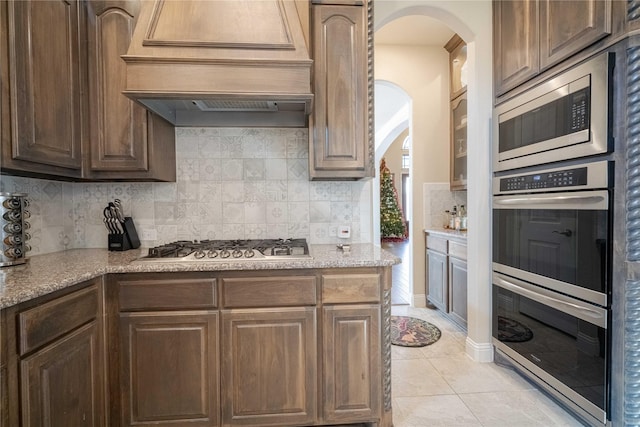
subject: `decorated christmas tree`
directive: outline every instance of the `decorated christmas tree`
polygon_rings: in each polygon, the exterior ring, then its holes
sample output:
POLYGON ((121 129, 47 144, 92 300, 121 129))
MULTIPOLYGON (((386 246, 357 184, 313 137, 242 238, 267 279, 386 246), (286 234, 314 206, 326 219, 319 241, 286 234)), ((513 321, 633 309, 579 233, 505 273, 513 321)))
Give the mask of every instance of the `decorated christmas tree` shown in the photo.
POLYGON ((383 158, 380 167, 380 177, 381 181, 380 188, 380 212, 381 234, 382 239, 387 240, 402 240, 406 239, 407 235, 406 225, 404 219, 398 200, 397 192, 394 186, 391 173, 386 164, 383 158))

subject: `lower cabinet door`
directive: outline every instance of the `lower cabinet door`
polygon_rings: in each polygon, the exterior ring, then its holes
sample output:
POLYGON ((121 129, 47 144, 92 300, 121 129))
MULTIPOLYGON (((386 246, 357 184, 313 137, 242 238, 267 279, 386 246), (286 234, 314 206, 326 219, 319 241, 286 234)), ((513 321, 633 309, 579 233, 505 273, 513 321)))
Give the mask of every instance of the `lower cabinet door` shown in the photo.
POLYGON ((222 355, 221 365, 222 421, 224 426, 237 425, 270 426, 313 425, 316 419, 317 383, 317 356, 316 307, 295 307, 289 308, 238 310, 227 310, 222 312, 222 355))
POLYGON ((382 394, 381 373, 380 312, 380 305, 352 305, 348 306, 324 306, 323 311, 323 356, 324 382, 323 387, 324 423, 348 423, 360 421, 374 421, 380 417, 380 413, 382 394))
POLYGON ((426 253, 427 261, 427 275, 428 299, 432 304, 445 313, 448 312, 448 292, 447 269, 447 255, 433 251, 428 249, 426 253))
POLYGON ((450 304, 450 315, 452 319, 462 326, 466 328, 467 324, 467 265, 466 261, 451 257, 449 258, 450 304))
POLYGON ((218 337, 218 313, 209 311, 187 312, 120 313, 121 355, 121 378, 122 426, 219 426, 218 337))
POLYGON ((103 373, 100 352, 100 334, 97 322, 93 321, 25 358, 20 363, 20 369, 22 396, 22 426, 81 427, 105 426, 104 412, 103 373))

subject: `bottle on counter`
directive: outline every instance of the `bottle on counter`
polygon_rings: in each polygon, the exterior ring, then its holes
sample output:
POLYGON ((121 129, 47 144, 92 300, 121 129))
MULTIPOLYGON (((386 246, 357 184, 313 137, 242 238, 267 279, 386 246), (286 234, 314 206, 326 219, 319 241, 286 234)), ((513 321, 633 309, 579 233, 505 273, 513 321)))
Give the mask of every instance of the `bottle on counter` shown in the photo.
POLYGON ((445 229, 449 228, 450 222, 450 212, 449 210, 445 210, 444 212, 443 221, 443 228, 445 229))
POLYGON ((460 212, 460 225, 459 230, 463 231, 467 230, 467 214, 466 210, 465 205, 461 205, 460 212))
POLYGON ((457 206, 454 206, 452 211, 450 213, 449 224, 449 228, 451 229, 455 229, 455 226, 457 214, 457 206))

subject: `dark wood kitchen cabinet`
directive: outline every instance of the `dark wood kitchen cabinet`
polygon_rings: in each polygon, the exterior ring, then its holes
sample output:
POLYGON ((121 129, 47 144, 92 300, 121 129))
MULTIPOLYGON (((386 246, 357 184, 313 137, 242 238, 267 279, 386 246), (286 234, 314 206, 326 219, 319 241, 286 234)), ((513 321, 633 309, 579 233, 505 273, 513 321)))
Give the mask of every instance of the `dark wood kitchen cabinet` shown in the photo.
POLYGON ((0 311, 0 426, 8 426, 8 404, 7 381, 7 359, 6 354, 7 350, 6 321, 5 311, 0 311))
POLYGON ((370 425, 391 426, 390 342, 384 333, 384 325, 390 315, 390 268, 353 268, 349 269, 311 269, 291 270, 113 274, 108 276, 107 297, 111 304, 106 334, 109 340, 110 415, 112 420, 120 420, 120 425, 278 426, 370 425))
POLYGON ((218 426, 218 386, 217 379, 218 313, 209 311, 173 311, 164 313, 122 313, 120 321, 121 339, 122 417, 122 426, 148 426, 161 424, 168 426, 218 426))
POLYGON ((222 354, 221 359, 222 425, 284 426, 313 425, 316 420, 317 396, 317 360, 316 277, 312 275, 264 275, 248 274, 243 276, 222 278, 222 291, 224 308, 222 312, 222 354))
POLYGON ((126 54, 137 19, 140 4, 139 0, 86 0, 87 10, 89 101, 89 140, 85 164, 87 178, 100 179, 129 179, 175 181, 175 131, 172 125, 122 94, 126 81, 126 70, 121 55, 126 54))
POLYGON ((322 358, 324 374, 324 420, 332 423, 366 421, 376 417, 380 412, 380 404, 382 399, 381 354, 381 337, 379 333, 381 326, 381 300, 380 275, 376 273, 348 274, 331 273, 322 276, 323 324, 323 341, 322 358))
POLYGON ((494 32, 495 94, 501 95, 549 68, 568 58, 608 36, 622 31, 625 14, 623 3, 610 0, 504 0, 493 2, 494 14, 494 32))
POLYGON ((495 91, 496 95, 500 95, 515 87, 536 75, 539 70, 539 27, 538 0, 506 0, 506 1, 493 1, 494 25, 494 65, 495 91))
POLYGON ((0 3, 0 65, 2 85, 1 101, 2 105, 2 169, 20 174, 57 176, 67 178, 82 178, 82 124, 86 117, 85 103, 86 81, 84 75, 85 49, 83 32, 86 24, 82 1, 53 0, 49 1, 4 1, 0 3))
POLYGON ((373 88, 372 67, 373 62, 372 4, 367 1, 330 1, 312 0, 312 39, 314 108, 309 118, 310 158, 310 179, 356 179, 374 176, 372 92, 373 88))
POLYGON ((467 185, 467 89, 466 43, 456 34, 444 46, 449 53, 450 85, 450 128, 450 190, 466 190, 467 185))
POLYGON ((71 291, 65 290, 6 309, 8 344, 8 426, 99 426, 108 425, 105 408, 105 375, 104 352, 102 279, 100 278, 73 287, 71 291))
POLYGON ((64 180, 175 180, 175 132, 171 125, 134 104, 120 93, 125 84, 124 63, 119 56, 127 50, 134 24, 139 1, 52 0, 48 1, 0 1, 0 74, 2 85, 0 95, 2 170, 11 174, 64 180))
POLYGON ((316 330, 316 307, 288 307, 279 308, 240 310, 223 310, 222 315, 222 343, 221 372, 223 389, 222 396, 222 413, 223 425, 284 426, 312 425, 316 418, 316 383, 317 379, 316 330))
POLYGON ((218 426, 220 421, 219 400, 219 337, 219 314, 217 310, 216 280, 205 275, 184 277, 151 274, 114 276, 112 286, 116 288, 119 323, 116 334, 111 339, 118 342, 118 350, 111 360, 111 367, 119 366, 119 377, 112 375, 112 394, 119 397, 117 404, 111 406, 121 414, 113 414, 114 419, 119 418, 122 426, 150 426, 159 424, 169 426, 218 426))

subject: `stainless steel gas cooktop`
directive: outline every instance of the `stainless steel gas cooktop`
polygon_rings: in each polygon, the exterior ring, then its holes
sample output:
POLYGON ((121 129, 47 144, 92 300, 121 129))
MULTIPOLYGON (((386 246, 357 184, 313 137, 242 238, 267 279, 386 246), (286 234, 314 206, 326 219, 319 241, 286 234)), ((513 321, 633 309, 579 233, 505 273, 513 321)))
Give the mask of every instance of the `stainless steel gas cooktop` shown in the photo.
POLYGON ((171 262, 194 261, 220 261, 259 260, 300 259, 310 258, 309 251, 306 239, 266 239, 262 240, 224 240, 178 241, 150 248, 147 255, 138 259, 142 261, 158 261, 171 262))

